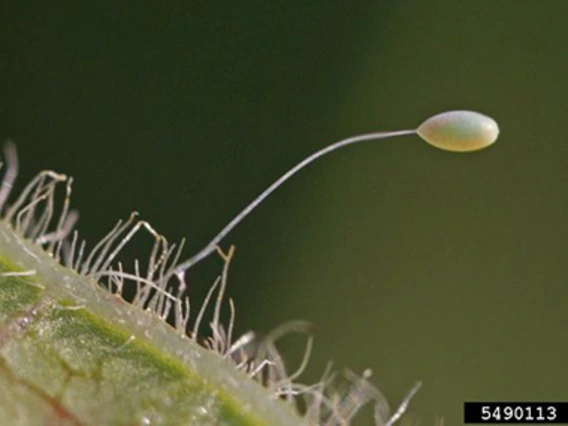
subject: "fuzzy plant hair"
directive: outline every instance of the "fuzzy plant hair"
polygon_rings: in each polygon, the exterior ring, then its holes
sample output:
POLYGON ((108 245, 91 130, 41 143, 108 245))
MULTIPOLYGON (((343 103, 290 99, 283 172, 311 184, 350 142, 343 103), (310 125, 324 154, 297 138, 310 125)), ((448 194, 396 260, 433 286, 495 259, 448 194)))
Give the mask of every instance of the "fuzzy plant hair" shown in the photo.
POLYGON ((70 206, 73 178, 51 171, 42 171, 17 194, 11 192, 19 170, 15 144, 5 144, 0 204, 0 424, 187 425, 349 425, 364 405, 372 404, 375 426, 390 426, 401 419, 421 383, 415 383, 396 410, 391 411, 384 395, 370 383, 371 371, 335 373, 328 365, 318 383, 303 384, 300 377, 308 364, 313 345, 310 323, 291 320, 261 338, 252 331, 234 337, 236 310, 233 300, 226 297, 227 278, 235 247, 224 251, 218 246, 222 239, 270 194, 299 170, 327 153, 356 142, 419 133, 427 142, 444 149, 463 151, 476 150, 475 141, 489 145, 496 139, 498 130, 486 116, 465 110, 432 117, 415 130, 368 134, 345 139, 316 152, 291 169, 252 202, 197 254, 183 261, 183 239, 179 244, 171 243, 135 212, 126 220, 120 220, 98 243, 89 248, 74 228, 79 215, 70 206), (187 296, 186 270, 216 251, 225 264, 200 306, 194 307, 187 296), (305 352, 299 366, 291 371, 278 351, 279 340, 288 333, 306 335, 305 352), (120 262, 120 254, 140 233, 148 233, 154 241, 145 260, 136 259, 131 267, 120 262), (221 311, 228 308, 230 314, 228 324, 221 323, 221 311), (134 290, 134 295, 127 303, 124 293, 134 290), (206 323, 209 327, 204 338, 201 330, 206 323))

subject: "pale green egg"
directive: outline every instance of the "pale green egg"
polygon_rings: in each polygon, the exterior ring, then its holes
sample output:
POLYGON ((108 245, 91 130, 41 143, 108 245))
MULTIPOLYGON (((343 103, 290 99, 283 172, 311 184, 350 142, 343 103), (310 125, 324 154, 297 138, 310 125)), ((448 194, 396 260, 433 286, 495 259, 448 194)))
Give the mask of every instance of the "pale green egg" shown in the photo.
POLYGON ((444 150, 456 152, 467 152, 479 150, 487 147, 495 142, 499 134, 499 128, 495 120, 490 117, 474 111, 459 110, 445 112, 434 116, 426 120, 417 128, 417 132, 420 137, 430 144, 444 150))

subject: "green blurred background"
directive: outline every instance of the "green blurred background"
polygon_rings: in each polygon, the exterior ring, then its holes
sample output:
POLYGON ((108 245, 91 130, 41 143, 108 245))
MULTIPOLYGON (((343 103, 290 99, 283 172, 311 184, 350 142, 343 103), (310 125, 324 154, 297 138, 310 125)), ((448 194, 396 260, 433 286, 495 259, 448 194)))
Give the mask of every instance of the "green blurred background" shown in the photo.
MULTIPOLYGON (((289 319, 306 319, 316 324, 316 349, 305 381, 317 379, 331 358, 337 368, 374 369, 374 381, 395 404, 418 378, 425 383, 410 408, 424 426, 444 415, 447 425, 460 424, 463 400, 567 400, 567 275, 568 146, 566 134, 568 94, 568 1, 553 1, 275 1, 223 1, 166 2, 143 6, 130 3, 47 2, 37 5, 3 1, 0 8, 0 138, 13 138, 19 146, 23 181, 47 167, 75 176, 74 206, 81 211, 80 232, 91 244, 134 209, 172 240, 188 237, 188 255, 199 249, 247 203, 289 167, 313 151, 343 137, 370 131, 412 128, 434 113, 457 108, 478 110, 498 119, 502 134, 493 148, 467 156, 437 151, 414 137, 362 144, 331 155, 294 178, 225 240, 224 246, 235 243, 238 251, 232 267, 229 293, 236 301, 239 332, 253 329, 265 332, 289 319)), ((213 257, 190 272, 191 295, 200 298, 221 267, 220 259, 213 257)), ((289 338, 291 357, 296 360, 303 340, 289 338)))

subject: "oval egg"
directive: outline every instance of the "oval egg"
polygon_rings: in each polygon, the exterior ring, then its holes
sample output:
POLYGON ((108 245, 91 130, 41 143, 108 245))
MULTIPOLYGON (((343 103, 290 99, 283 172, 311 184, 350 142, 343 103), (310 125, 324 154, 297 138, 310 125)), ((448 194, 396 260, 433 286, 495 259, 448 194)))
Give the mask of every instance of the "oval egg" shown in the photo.
POLYGON ((474 111, 459 110, 446 112, 433 116, 422 123, 417 129, 418 135, 429 144, 441 149, 454 152, 465 152, 476 151, 487 147, 495 142, 499 134, 499 128, 495 120, 490 117, 474 111))

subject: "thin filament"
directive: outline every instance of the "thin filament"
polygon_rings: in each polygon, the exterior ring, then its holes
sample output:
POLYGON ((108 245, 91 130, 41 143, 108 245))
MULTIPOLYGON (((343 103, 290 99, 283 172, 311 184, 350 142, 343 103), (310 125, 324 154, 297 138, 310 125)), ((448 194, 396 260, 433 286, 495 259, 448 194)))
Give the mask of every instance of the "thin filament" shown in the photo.
POLYGON ((183 276, 184 272, 211 254, 222 240, 246 217, 266 198, 271 194, 290 178, 306 166, 323 156, 342 147, 364 141, 384 139, 394 137, 416 134, 416 130, 400 130, 402 131, 382 132, 378 132, 351 137, 334 143, 310 155, 285 173, 264 191, 246 207, 232 220, 202 249, 196 254, 176 267, 173 273, 181 277, 183 276))

